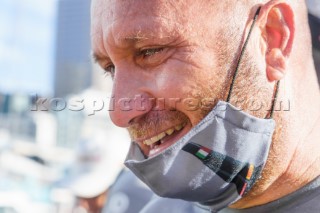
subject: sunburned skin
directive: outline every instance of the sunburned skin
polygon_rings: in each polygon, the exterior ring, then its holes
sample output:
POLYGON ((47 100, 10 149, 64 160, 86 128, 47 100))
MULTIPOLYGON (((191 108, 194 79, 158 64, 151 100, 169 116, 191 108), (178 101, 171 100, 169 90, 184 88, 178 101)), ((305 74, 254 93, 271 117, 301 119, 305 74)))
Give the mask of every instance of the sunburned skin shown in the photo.
POLYGON ((228 90, 239 54, 252 21, 253 16, 258 6, 262 6, 261 11, 240 68, 231 102, 235 106, 259 118, 265 118, 268 114, 269 107, 274 94, 275 82, 280 80, 279 100, 290 101, 290 111, 276 110, 274 118, 277 124, 267 162, 261 177, 247 196, 231 207, 236 208, 246 208, 274 201, 302 187, 320 174, 320 132, 316 131, 320 126, 320 96, 311 54, 311 45, 304 1, 266 0, 256 0, 240 1, 236 0, 214 1, 128 0, 124 1, 114 0, 94 0, 92 7, 92 20, 91 31, 93 52, 97 61, 113 77, 113 96, 115 100, 114 110, 110 112, 111 119, 118 126, 128 129, 132 140, 138 144, 147 157, 155 156, 177 141, 203 119, 219 100, 226 100, 228 90), (188 98, 201 102, 210 100, 193 111, 183 103, 188 98), (143 110, 135 105, 136 96, 142 97, 143 110), (260 110, 252 110, 252 103, 264 103, 260 110), (165 106, 160 110, 156 109, 156 102, 161 99, 165 106), (123 110, 123 99, 129 100, 125 102, 131 110, 123 110), (171 135, 165 131, 175 128, 171 135), (181 126, 181 130, 176 130, 177 126, 181 126))
MULTIPOLYGON (((135 95, 140 95, 145 99, 144 104, 145 110, 139 111, 135 107, 129 112, 125 112, 116 107, 111 114, 112 120, 119 126, 128 128, 132 140, 138 143, 146 156, 155 155, 167 148, 189 131, 194 126, 212 109, 214 102, 208 107, 190 111, 180 102, 172 104, 173 99, 192 98, 196 100, 211 99, 216 96, 217 101, 223 94, 221 84, 226 84, 227 77, 217 76, 215 72, 210 76, 206 75, 210 69, 214 70, 215 63, 214 53, 210 48, 206 47, 203 38, 196 36, 192 29, 198 22, 187 24, 191 26, 183 30, 181 26, 185 27, 187 20, 180 23, 175 20, 174 13, 162 15, 155 9, 148 10, 144 13, 138 13, 139 7, 123 12, 120 6, 116 16, 104 14, 109 22, 105 23, 106 28, 101 28, 103 23, 102 18, 92 34, 98 36, 93 39, 95 56, 101 66, 112 72, 114 83, 113 94, 116 100, 125 97, 134 100, 135 95), (164 99, 164 110, 154 110, 154 105, 150 99, 160 99, 164 99), (208 80, 215 82, 216 86, 209 88, 203 87, 203 82, 208 80), (162 138, 156 141, 157 146, 149 141, 154 140, 157 135, 162 138), (171 129, 175 130, 171 135, 164 133, 167 135, 160 134, 171 129), (99 32, 107 35, 104 42, 99 32), (183 35, 188 32, 188 39, 183 35), (160 15, 150 15, 154 12, 160 15)), ((146 7, 142 1, 138 1, 137 5, 142 4, 146 7)), ((149 4, 152 8, 156 6, 149 4)), ((159 2, 159 6, 164 3, 159 2)))

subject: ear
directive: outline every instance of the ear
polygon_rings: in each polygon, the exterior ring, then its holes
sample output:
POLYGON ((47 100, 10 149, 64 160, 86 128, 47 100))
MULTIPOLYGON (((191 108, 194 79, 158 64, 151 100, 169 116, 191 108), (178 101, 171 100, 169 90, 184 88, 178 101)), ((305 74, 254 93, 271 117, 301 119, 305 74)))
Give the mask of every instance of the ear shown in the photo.
POLYGON ((281 80, 285 76, 287 69, 287 61, 290 55, 293 43, 295 31, 294 14, 290 5, 283 0, 272 0, 265 5, 261 7, 260 15, 258 20, 260 24, 260 28, 262 32, 261 43, 265 57, 266 61, 266 71, 267 77, 270 82, 275 81, 281 80))

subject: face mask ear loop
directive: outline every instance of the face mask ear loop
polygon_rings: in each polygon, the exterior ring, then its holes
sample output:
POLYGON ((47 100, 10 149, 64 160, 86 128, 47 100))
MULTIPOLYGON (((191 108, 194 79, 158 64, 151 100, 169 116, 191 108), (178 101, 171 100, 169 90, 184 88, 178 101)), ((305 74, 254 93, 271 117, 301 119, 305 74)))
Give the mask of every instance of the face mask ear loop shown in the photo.
POLYGON ((272 103, 270 115, 270 116, 266 118, 271 119, 272 119, 274 114, 276 101, 277 101, 278 94, 280 83, 280 81, 277 81, 275 87, 275 91, 272 103))
POLYGON ((253 22, 251 26, 246 40, 241 51, 237 64, 235 72, 233 76, 233 78, 230 87, 228 96, 226 101, 229 103, 230 101, 231 96, 233 89, 237 74, 238 74, 240 65, 245 51, 248 44, 249 39, 251 34, 256 21, 259 15, 261 8, 262 7, 259 7, 254 17, 253 22))

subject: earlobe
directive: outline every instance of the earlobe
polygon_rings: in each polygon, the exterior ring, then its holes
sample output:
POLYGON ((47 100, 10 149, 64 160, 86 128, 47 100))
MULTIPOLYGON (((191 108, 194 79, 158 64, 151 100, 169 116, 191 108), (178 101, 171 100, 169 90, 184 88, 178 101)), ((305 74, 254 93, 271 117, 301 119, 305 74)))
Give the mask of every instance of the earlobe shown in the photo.
POLYGON ((262 7, 261 24, 262 34, 263 38, 262 40, 265 51, 266 71, 267 77, 269 81, 276 81, 280 80, 285 76, 287 67, 286 68, 286 63, 290 55, 293 43, 294 35, 294 17, 293 12, 290 5, 284 2, 285 1, 272 1, 262 7))

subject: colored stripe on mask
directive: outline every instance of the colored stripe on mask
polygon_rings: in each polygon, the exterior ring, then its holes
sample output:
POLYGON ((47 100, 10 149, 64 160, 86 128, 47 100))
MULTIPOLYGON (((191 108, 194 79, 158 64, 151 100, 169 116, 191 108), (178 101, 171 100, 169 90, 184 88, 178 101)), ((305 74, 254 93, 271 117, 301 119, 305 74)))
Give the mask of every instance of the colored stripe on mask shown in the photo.
POLYGON ((234 183, 236 186, 238 194, 241 196, 248 191, 249 187, 251 188, 252 184, 251 184, 256 177, 252 178, 261 168, 257 169, 252 164, 241 162, 230 157, 214 151, 208 148, 192 142, 190 142, 183 147, 182 150, 187 152, 193 155, 201 161, 209 168, 225 181, 229 183, 234 183))

